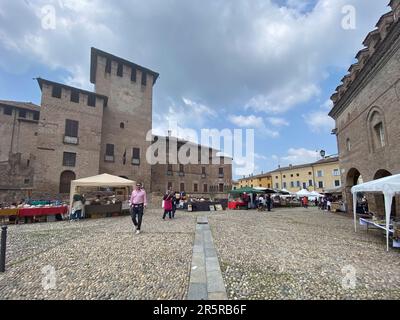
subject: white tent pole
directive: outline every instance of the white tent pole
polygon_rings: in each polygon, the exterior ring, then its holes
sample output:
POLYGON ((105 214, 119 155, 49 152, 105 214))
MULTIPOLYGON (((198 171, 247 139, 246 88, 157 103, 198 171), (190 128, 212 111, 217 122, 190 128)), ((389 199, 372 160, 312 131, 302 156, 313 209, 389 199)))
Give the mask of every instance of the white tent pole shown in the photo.
POLYGON ((394 195, 391 193, 384 193, 385 203, 386 222, 386 227, 387 245, 387 251, 389 251, 389 237, 390 231, 389 233, 390 222, 391 210, 393 198, 394 195))
POLYGON ((355 232, 357 232, 357 210, 356 212, 357 208, 357 192, 354 192, 353 195, 353 208, 354 222, 355 232))

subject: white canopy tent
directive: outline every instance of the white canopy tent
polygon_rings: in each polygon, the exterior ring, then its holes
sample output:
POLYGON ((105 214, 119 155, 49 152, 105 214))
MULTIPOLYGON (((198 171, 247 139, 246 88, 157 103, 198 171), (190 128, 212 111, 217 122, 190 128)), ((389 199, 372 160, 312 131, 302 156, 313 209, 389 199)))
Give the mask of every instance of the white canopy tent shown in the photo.
POLYGON ((387 249, 389 252, 389 233, 391 210, 392 206, 393 198, 396 194, 400 194, 400 175, 391 176, 354 186, 351 190, 353 195, 353 200, 354 222, 355 230, 357 233, 357 214, 356 210, 357 206, 357 193, 380 193, 384 195, 385 207, 386 225, 387 245, 387 249))
POLYGON ((72 208, 73 201, 73 197, 77 192, 78 187, 126 187, 128 186, 134 188, 137 182, 125 179, 120 177, 107 174, 102 174, 96 176, 75 180, 71 182, 70 193, 70 208, 72 208))
POLYGON ((312 191, 310 194, 311 197, 320 198, 324 197, 325 196, 315 191, 312 191))
POLYGON ((303 189, 299 191, 295 194, 299 197, 307 197, 311 196, 311 194, 308 190, 304 189, 303 189))

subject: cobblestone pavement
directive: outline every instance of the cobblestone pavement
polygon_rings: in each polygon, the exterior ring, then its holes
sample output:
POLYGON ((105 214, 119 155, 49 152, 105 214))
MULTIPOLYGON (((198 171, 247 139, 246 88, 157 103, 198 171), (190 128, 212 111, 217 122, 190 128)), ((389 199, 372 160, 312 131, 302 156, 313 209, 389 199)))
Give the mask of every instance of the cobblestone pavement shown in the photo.
MULTIPOLYGON (((366 232, 361 226, 359 233, 354 233, 352 219, 334 214, 329 214, 311 209, 278 209, 271 213, 261 213, 254 211, 232 211, 209 213, 208 217, 226 288, 229 299, 400 299, 400 251, 392 249, 387 254, 383 233, 375 231, 366 232), (355 284, 350 274, 355 271, 355 284), (354 284, 356 289, 344 289, 354 284)), ((204 213, 178 213, 175 221, 161 221, 161 210, 146 210, 142 234, 134 235, 130 217, 124 217, 84 221, 76 223, 65 222, 10 226, 8 235, 7 272, 0 275, 0 299, 186 299, 189 285, 189 278, 196 222, 196 218, 204 213), (47 266, 53 266, 56 273, 55 289, 44 290, 43 285, 53 285, 42 281, 48 278, 42 269, 47 266)))
POLYGON ((334 214, 322 212, 313 208, 307 209, 278 209, 271 213, 260 213, 253 211, 232 211, 227 214, 209 218, 213 233, 214 242, 218 252, 222 271, 229 299, 400 299, 400 253, 399 249, 391 249, 389 253, 386 252, 386 243, 382 231, 372 231, 366 232, 365 227, 359 227, 359 233, 355 233, 352 219, 334 214))
MULTIPOLYGON (((66 222, 10 226, 8 234, 7 272, 0 275, 0 299, 156 299, 185 299, 187 292, 196 219, 193 215, 177 214, 177 219, 173 221, 162 221, 160 210, 147 210, 142 227, 143 233, 139 235, 133 235, 133 226, 130 217, 123 217, 83 221, 74 223, 66 222), (56 272, 56 289, 44 290, 42 282, 49 277, 41 270, 48 265, 54 267, 56 272)), ((52 286, 52 281, 43 284, 52 286)))

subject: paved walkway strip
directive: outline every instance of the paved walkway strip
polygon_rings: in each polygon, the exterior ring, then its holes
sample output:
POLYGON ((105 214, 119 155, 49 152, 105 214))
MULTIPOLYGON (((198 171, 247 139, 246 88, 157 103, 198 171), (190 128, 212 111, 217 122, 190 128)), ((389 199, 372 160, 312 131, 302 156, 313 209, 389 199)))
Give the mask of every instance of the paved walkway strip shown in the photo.
POLYGON ((189 290, 187 300, 227 300, 227 295, 218 259, 217 253, 215 249, 210 228, 207 217, 199 217, 197 221, 191 268, 189 290))

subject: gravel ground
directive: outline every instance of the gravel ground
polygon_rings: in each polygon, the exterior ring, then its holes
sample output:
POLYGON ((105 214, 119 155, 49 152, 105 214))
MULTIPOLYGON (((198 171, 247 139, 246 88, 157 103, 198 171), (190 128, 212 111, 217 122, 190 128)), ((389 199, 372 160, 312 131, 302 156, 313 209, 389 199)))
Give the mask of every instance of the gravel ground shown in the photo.
POLYGON ((10 226, 8 234, 7 272, 0 275, 0 299, 162 299, 184 299, 187 293, 193 241, 195 229, 195 219, 193 215, 177 214, 177 219, 173 221, 162 221, 160 210, 147 210, 142 227, 143 233, 139 235, 133 235, 133 226, 130 217, 123 217, 83 221, 74 223, 66 222, 10 226), (42 271, 45 266, 53 266, 56 274, 55 289, 43 290, 42 280, 47 277, 42 271))
POLYGON ((313 208, 307 209, 278 209, 271 213, 260 213, 253 211, 231 211, 226 214, 209 218, 229 299, 314 299, 400 299, 400 251, 393 249, 386 253, 386 243, 382 231, 365 231, 365 227, 360 227, 358 234, 354 233, 353 220, 336 214, 325 213, 313 208), (346 273, 355 271, 355 278, 346 273))
MULTIPOLYGON (((254 211, 233 211, 209 213, 209 220, 229 299, 400 299, 400 251, 393 249, 386 253, 383 233, 379 231, 366 232, 363 226, 355 235, 352 219, 311 209, 298 209, 278 209, 271 213, 261 213, 254 211), (346 267, 355 270, 355 289, 347 289, 342 286, 346 267)), ((158 299, 175 300, 185 299, 187 294, 196 219, 205 213, 178 213, 175 221, 161 221, 161 210, 146 210, 142 235, 134 235, 130 217, 124 217, 83 221, 76 223, 63 222, 10 226, 8 235, 7 272, 0 275, 0 299, 158 299), (56 274, 55 289, 45 290, 42 283, 46 276, 42 269, 47 266, 54 267, 56 274)), ((343 283, 351 286, 352 282, 343 283)))

